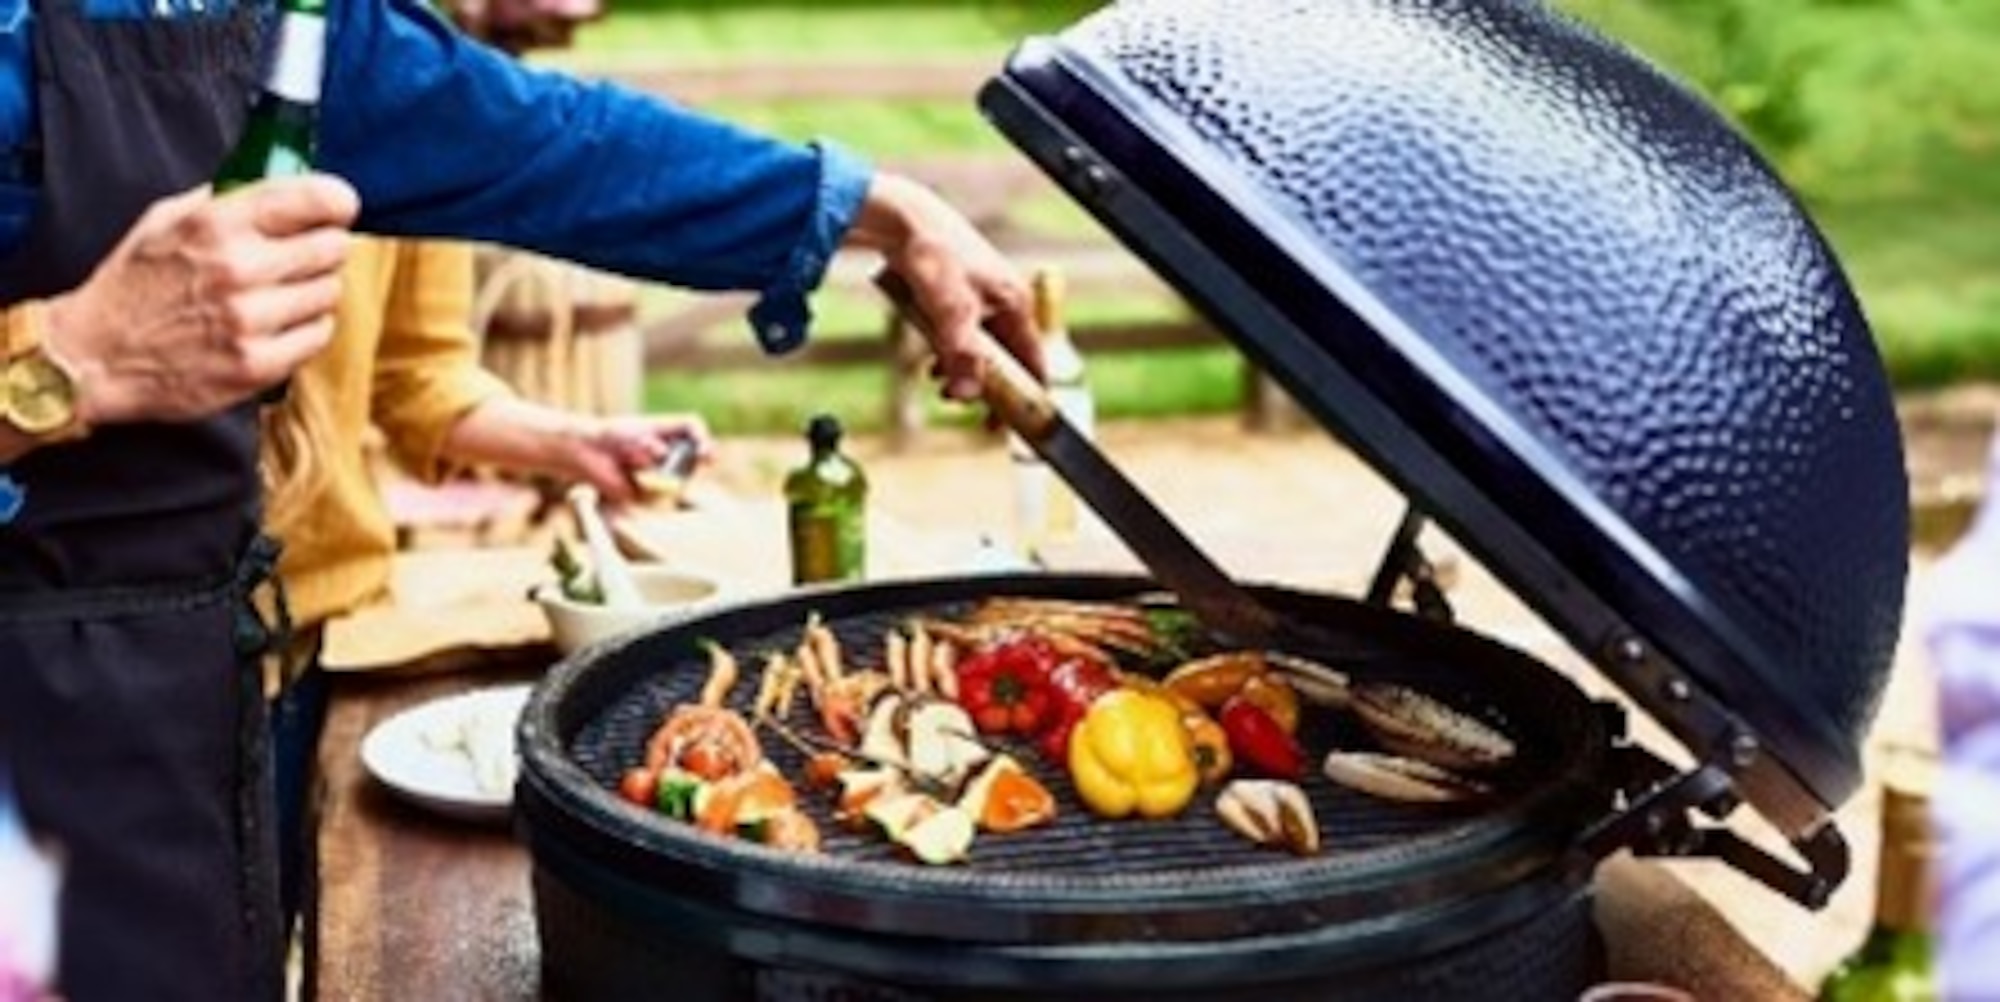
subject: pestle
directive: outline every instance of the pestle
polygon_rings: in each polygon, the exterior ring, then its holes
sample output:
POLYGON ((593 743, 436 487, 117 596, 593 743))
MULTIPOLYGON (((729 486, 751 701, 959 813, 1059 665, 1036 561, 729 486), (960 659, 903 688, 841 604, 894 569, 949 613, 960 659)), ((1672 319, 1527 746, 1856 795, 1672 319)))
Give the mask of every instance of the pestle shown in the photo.
POLYGON ((622 556, 617 552, 599 510, 599 495, 595 488, 587 484, 579 484, 570 490, 567 497, 587 551, 603 597, 603 604, 609 608, 633 608, 644 604, 622 556))

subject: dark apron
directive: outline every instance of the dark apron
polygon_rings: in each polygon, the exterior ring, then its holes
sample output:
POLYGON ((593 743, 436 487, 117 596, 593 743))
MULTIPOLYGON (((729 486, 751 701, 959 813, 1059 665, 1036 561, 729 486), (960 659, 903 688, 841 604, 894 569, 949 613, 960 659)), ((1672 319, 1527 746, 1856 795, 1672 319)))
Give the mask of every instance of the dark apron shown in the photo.
MULTIPOLYGON (((243 409, 199 423, 105 427, 81 442, 36 449, 8 469, 28 493, 17 522, 0 528, 0 766, 11 770, 30 826, 61 846, 66 862, 57 989, 72 1002, 139 999, 258 1000, 279 998, 282 981, 262 712, 252 654, 264 638, 247 600, 275 556, 256 536, 256 437, 252 411, 243 409)), ((35 30, 45 199, 23 249, 0 264, 0 298, 9 303, 78 286, 154 199, 192 187, 212 174, 240 131, 262 53, 259 5, 247 2, 227 18, 87 22, 74 0, 41 0, 35 30)))

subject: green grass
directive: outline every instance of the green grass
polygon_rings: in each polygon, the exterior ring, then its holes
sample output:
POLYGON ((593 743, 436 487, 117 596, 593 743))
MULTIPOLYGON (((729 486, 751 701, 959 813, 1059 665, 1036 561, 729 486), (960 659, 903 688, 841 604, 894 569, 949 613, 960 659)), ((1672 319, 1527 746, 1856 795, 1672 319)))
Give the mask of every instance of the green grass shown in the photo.
MULTIPOLYGON (((876 292, 831 287, 814 295, 811 304, 813 316, 812 338, 817 341, 883 337, 887 322, 884 299, 876 292)), ((1183 320, 1188 313, 1180 303, 1157 296, 1088 297, 1074 301, 1067 312, 1069 323, 1078 328, 1152 323, 1183 320)), ((661 286, 650 286, 641 290, 640 310, 646 317, 670 313, 687 298, 684 292, 661 286)), ((748 341, 748 328, 739 323, 724 322, 704 333, 702 343, 721 345, 748 341)))
POLYGON ((828 99, 779 103, 718 102, 704 109, 774 135, 800 140, 826 136, 878 159, 963 154, 998 154, 1012 148, 966 101, 907 101, 892 104, 870 100, 828 99))
MULTIPOLYGON (((718 434, 779 432, 799 429, 814 412, 835 413, 851 428, 877 431, 886 425, 888 386, 887 370, 880 366, 804 367, 775 358, 766 367, 722 379, 714 375, 657 371, 648 375, 645 391, 646 406, 654 410, 699 410, 718 434)), ((1089 376, 1102 416, 1113 419, 1228 412, 1241 406, 1242 361, 1233 348, 1216 347, 1154 351, 1144 356, 1118 355, 1091 359, 1089 376)), ((932 426, 971 425, 981 412, 939 401, 929 389, 928 419, 932 426)))
POLYGON ((1900 199, 1869 203, 1836 203, 1824 207, 1819 216, 1858 289, 1893 380, 1904 388, 1935 387, 1965 380, 2000 380, 2000 200, 1974 200, 1958 203, 1900 199))
POLYGON ((553 63, 612 63, 657 57, 711 61, 784 55, 814 58, 909 57, 998 56, 1023 35, 1067 23, 1074 12, 1092 5, 1058 0, 982 0, 962 3, 890 2, 736 2, 721 4, 699 0, 613 0, 615 15, 579 31, 577 53, 550 57, 553 63))
MULTIPOLYGON (((1560 0, 1567 7, 1703 89, 1742 123, 1811 208, 1854 280, 1893 378, 1902 386, 1931 386, 1967 379, 2000 379, 2000 89, 1986 85, 2000 69, 2000 0, 1560 0)), ((1020 37, 1067 23, 1091 4, 1067 0, 974 0, 958 3, 915 0, 773 0, 716 4, 694 0, 618 0, 614 16, 582 33, 580 49, 558 60, 573 66, 635 65, 641 59, 711 64, 771 58, 1000 60, 1020 37)), ((723 104, 714 111, 790 138, 827 134, 878 158, 1005 152, 1008 148, 966 100, 897 104, 822 100, 787 104, 723 104)), ((880 420, 883 376, 871 372, 794 373, 777 362, 772 370, 699 380, 657 376, 654 392, 677 397, 707 393, 719 426, 790 428, 811 408, 825 405, 866 425, 880 420)), ((1191 356, 1104 359, 1093 368, 1107 413, 1115 415, 1226 408, 1241 394, 1234 353, 1221 349, 1191 356)), ((822 336, 879 336, 880 308, 872 299, 827 295, 818 304, 822 336)), ((1062 198, 1025 204, 1016 221, 1031 231, 1068 239, 1096 237, 1098 227, 1062 198)), ((1127 311, 1160 307, 1078 300, 1078 310, 1127 311)))

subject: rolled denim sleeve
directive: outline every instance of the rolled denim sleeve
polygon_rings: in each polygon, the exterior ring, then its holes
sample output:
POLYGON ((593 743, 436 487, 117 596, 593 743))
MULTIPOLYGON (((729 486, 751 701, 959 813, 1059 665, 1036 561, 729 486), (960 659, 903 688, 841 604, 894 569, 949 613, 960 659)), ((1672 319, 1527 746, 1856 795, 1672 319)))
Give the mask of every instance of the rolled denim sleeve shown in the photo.
POLYGON ((853 222, 871 175, 864 162, 831 144, 782 142, 645 95, 524 66, 463 36, 417 0, 355 0, 331 5, 331 46, 321 110, 320 166, 354 184, 364 205, 360 228, 389 235, 457 237, 513 245, 640 278, 700 289, 760 292, 751 320, 760 342, 775 352, 802 343, 810 316, 804 297, 821 281, 834 250, 853 222))
POLYGON ((861 160, 837 146, 822 142, 814 144, 821 150, 822 166, 817 206, 790 259, 748 314, 755 335, 766 350, 773 353, 789 351, 803 343, 811 318, 807 295, 820 284, 838 246, 857 215, 873 174, 861 160))

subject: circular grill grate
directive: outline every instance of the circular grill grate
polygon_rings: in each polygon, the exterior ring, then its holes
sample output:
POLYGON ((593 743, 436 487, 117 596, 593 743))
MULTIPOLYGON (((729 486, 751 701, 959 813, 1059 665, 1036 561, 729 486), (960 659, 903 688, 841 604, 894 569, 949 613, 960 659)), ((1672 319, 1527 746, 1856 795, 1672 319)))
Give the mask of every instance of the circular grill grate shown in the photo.
MULTIPOLYGON (((1024 833, 979 836, 963 868, 924 868, 900 859, 896 847, 876 836, 835 825, 826 794, 801 790, 807 810, 821 826, 827 856, 871 868, 892 868, 898 880, 1119 885, 1277 882, 1296 867, 1367 870, 1490 836, 1494 817, 1577 784, 1579 760, 1594 761, 1602 733, 1581 697, 1549 671, 1524 658, 1495 656, 1502 650, 1467 633, 1384 613, 1404 639, 1425 638, 1422 644, 1400 648, 1385 634, 1385 649, 1408 655, 1372 660, 1365 677, 1403 682, 1478 714, 1513 736, 1522 750, 1513 767, 1490 777, 1497 795, 1474 806, 1443 807, 1389 803, 1336 786, 1314 770, 1303 783, 1320 821, 1326 852, 1312 860, 1297 860, 1252 846, 1223 827, 1211 812, 1212 791, 1204 791, 1187 811, 1173 819, 1108 821, 1092 817, 1073 793, 1065 771, 1024 744, 1002 743, 1059 798, 1058 821, 1024 833)), ((793 625, 724 634, 701 622, 662 632, 606 654, 629 683, 595 706, 571 706, 577 723, 564 751, 599 787, 612 791, 622 771, 639 762, 646 739, 673 706, 694 699, 707 675, 706 657, 696 652, 695 639, 712 636, 737 655, 744 672, 729 698, 731 707, 747 711, 766 652, 796 647, 808 602, 792 602, 793 625)), ((849 667, 880 665, 883 633, 913 616, 954 618, 970 605, 961 601, 901 603, 826 616, 840 639, 849 667)), ((1365 731, 1344 711, 1309 707, 1300 733, 1314 763, 1330 748, 1373 750, 1365 731)), ((766 732, 765 751, 798 784, 804 755, 766 732)), ((679 837, 721 842, 678 822, 632 809, 637 824, 679 837)), ((802 692, 787 723, 799 730, 816 729, 802 692)), ((1297 613, 1309 615, 1313 604, 1338 600, 1300 596, 1297 613)), ((1038 582, 1036 594, 1047 594, 1052 579, 1038 582)))

